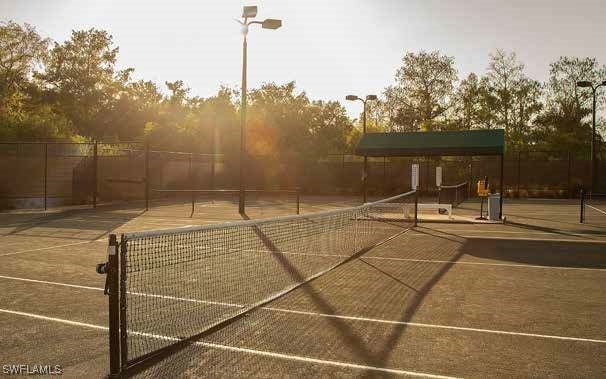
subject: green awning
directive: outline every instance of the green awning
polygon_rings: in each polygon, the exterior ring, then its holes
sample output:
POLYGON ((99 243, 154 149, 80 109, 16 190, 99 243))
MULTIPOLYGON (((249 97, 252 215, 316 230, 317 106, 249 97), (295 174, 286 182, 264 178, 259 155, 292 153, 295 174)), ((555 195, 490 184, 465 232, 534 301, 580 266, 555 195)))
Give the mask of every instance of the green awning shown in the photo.
POLYGON ((504 129, 499 129, 489 130, 451 131, 439 132, 409 132, 387 133, 368 133, 363 136, 356 147, 355 154, 363 156, 444 156, 501 155, 504 150, 504 129))

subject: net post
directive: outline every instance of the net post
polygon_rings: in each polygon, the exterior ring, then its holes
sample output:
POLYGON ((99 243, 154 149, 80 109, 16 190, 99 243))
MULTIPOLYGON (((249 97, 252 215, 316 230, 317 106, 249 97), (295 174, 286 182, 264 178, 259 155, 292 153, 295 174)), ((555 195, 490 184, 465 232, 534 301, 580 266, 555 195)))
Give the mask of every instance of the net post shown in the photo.
POLYGON ((122 234, 120 243, 119 268, 120 275, 119 276, 119 318, 120 340, 119 347, 120 345, 120 356, 121 368, 125 367, 128 360, 127 333, 127 327, 126 312, 127 308, 126 267, 126 260, 127 246, 125 237, 122 234))
POLYGON ((93 192, 92 196, 93 198, 93 208, 96 208, 97 204, 97 200, 98 190, 97 186, 98 184, 98 144, 97 140, 95 140, 93 148, 93 192))
POLYGON ((45 143, 44 146, 44 209, 46 212, 47 208, 47 193, 48 173, 48 143, 45 143))
POLYGON ((108 266, 107 277, 109 300, 109 333, 110 355, 110 375, 116 378, 119 374, 121 365, 120 360, 120 321, 119 298, 118 253, 119 245, 115 234, 109 235, 108 258, 108 266))
POLYGON ((419 191, 415 190, 414 200, 415 204, 414 211, 414 226, 416 227, 418 223, 418 192, 419 191))
POLYGON ((580 221, 578 222, 583 223, 584 221, 584 209, 585 197, 585 193, 584 189, 581 188, 580 193, 580 221))
POLYGON ((150 187, 149 163, 150 155, 150 147, 149 140, 146 140, 145 145, 145 158, 144 162, 145 180, 145 195, 144 193, 145 201, 145 210, 148 211, 149 209, 150 187))

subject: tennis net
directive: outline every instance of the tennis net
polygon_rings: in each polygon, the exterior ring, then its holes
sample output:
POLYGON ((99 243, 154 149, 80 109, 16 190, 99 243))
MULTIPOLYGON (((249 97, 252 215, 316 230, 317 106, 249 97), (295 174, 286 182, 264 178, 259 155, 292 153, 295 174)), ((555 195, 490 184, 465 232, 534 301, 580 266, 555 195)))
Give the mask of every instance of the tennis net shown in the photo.
MULTIPOLYGON (((204 207, 215 202, 220 203, 227 203, 238 204, 240 192, 239 190, 225 189, 210 190, 198 189, 151 189, 150 200, 150 208, 157 212, 178 212, 184 210, 178 206, 186 204, 190 213, 190 217, 193 217, 199 207, 204 207)), ((268 207, 285 206, 287 210, 297 214, 300 214, 300 194, 299 187, 291 190, 262 190, 250 189, 244 190, 247 206, 256 207, 268 207)))
POLYGON ((250 220, 221 224, 122 234, 119 242, 116 235, 111 235, 107 263, 98 266, 97 272, 107 274, 106 291, 109 295, 110 321, 110 370, 112 374, 132 375, 204 337, 222 329, 251 311, 264 306, 316 278, 359 256, 374 247, 397 236, 416 224, 417 192, 410 192, 359 206, 305 215, 286 216, 262 220, 250 220))
POLYGON ((581 197, 580 218, 580 222, 585 224, 603 227, 606 227, 606 193, 601 194, 589 192, 582 192, 581 197))
POLYGON ((451 204, 452 206, 456 206, 468 199, 468 184, 469 183, 465 182, 457 185, 443 185, 439 187, 438 198, 438 203, 443 204, 451 204))

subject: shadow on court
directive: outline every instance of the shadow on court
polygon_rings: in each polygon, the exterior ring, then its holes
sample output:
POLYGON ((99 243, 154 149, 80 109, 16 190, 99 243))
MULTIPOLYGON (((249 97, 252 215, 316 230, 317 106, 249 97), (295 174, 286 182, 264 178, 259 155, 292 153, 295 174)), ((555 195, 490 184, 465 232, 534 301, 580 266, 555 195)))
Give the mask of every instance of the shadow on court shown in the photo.
MULTIPOLYGON (((482 225, 424 224, 370 250, 361 252, 331 271, 185 345, 141 372, 142 377, 383 377, 432 374, 469 377, 520 376, 604 377, 606 353, 603 306, 606 302, 603 286, 606 266, 606 244, 597 242, 599 233, 588 233, 583 241, 577 233, 584 228, 567 219, 572 227, 557 228, 549 214, 536 216, 536 225, 526 224, 523 215, 534 217, 534 210, 527 212, 517 211, 513 222, 502 225, 482 225), (491 233, 516 229, 527 239, 491 238, 491 233), (461 237, 481 230, 487 238, 461 237), (527 237, 552 238, 547 233, 567 240, 532 239, 527 237)), ((31 256, 3 257, 5 263, 4 276, 19 276, 100 287, 93 291, 85 288, 71 289, 24 282, 17 286, 5 279, 7 308, 72 320, 77 312, 80 321, 103 325, 107 302, 98 277, 68 275, 85 269, 53 264, 57 258, 35 253, 31 256), (22 271, 12 272, 18 257, 24 260, 22 271), (25 269, 40 265, 36 260, 50 264, 35 271, 25 269)), ((17 327, 32 335, 27 344, 15 339, 9 354, 19 357, 48 357, 49 361, 62 363, 75 372, 67 363, 93 359, 78 350, 84 346, 103 358, 93 362, 98 372, 107 372, 106 331, 59 327, 50 321, 43 322, 14 315, 0 323, 6 332, 17 327), (38 345, 40 335, 49 340, 55 335, 65 336, 65 340, 54 344, 38 345)), ((102 236, 107 228, 157 228, 167 221, 160 218, 153 225, 153 212, 141 213, 140 207, 118 210, 72 213, 62 219, 39 214, 14 220, 13 224, 22 228, 13 235, 0 237, 0 243, 18 235, 43 244, 49 228, 74 239, 102 236)), ((286 248, 258 229, 256 235, 270 255, 294 281, 302 281, 305 275, 284 254, 270 254, 286 248)), ((65 261, 90 266, 85 273, 92 275, 94 257, 81 261, 95 248, 99 257, 105 253, 105 243, 90 247, 86 245, 58 253, 65 261)), ((253 290, 257 283, 245 273, 260 261, 251 261, 244 265, 244 274, 236 277, 209 272, 208 276, 231 283, 240 291, 253 290)), ((221 273, 235 272, 227 260, 221 273)), ((255 218, 255 210, 251 209, 244 219, 255 218)), ((226 208, 217 209, 217 218, 226 208)))
POLYGON ((521 240, 503 240, 472 238, 467 240, 464 246, 465 254, 473 257, 501 262, 512 262, 521 264, 551 267, 586 268, 606 269, 606 248, 605 244, 564 241, 543 241, 521 240))
MULTIPOLYGON (((431 290, 462 255, 461 251, 451 257, 449 263, 436 265, 422 272, 412 281, 401 273, 391 273, 389 269, 364 258, 367 252, 380 246, 395 248, 398 237, 406 233, 403 228, 401 233, 371 248, 366 248, 345 259, 328 272, 309 280, 293 265, 285 254, 272 254, 284 271, 292 277, 293 281, 301 284, 284 295, 256 307, 242 316, 229 320, 173 350, 170 355, 153 360, 140 367, 142 376, 155 377, 167 375, 186 376, 211 375, 243 377, 273 375, 334 375, 345 374, 355 376, 375 377, 379 374, 384 375, 399 374, 398 370, 391 371, 376 369, 393 365, 393 361, 402 359, 401 353, 396 347, 400 343, 413 316, 431 290), (344 284, 356 282, 361 285, 371 287, 373 281, 379 283, 385 288, 402 294, 405 304, 394 304, 393 317, 399 322, 384 330, 381 339, 369 343, 365 330, 345 319, 329 316, 343 314, 338 303, 350 301, 345 294, 335 297, 327 295, 326 286, 340 285, 334 281, 344 284), (302 324, 289 317, 289 309, 279 307, 282 300, 287 303, 292 298, 304 298, 309 303, 315 314, 325 315, 320 323, 302 324), (312 334, 316 333, 320 343, 311 346, 297 345, 297 338, 306 333, 312 334), (330 364, 335 341, 348 354, 330 364), (275 354, 275 334, 278 329, 288 337, 277 343, 282 354, 275 354), (300 359, 294 366, 291 361, 302 355, 311 360, 300 359), (354 362, 354 365, 339 365, 340 361, 354 362), (267 327, 278 328, 269 333, 263 333, 267 327), (322 362, 313 362, 313 357, 319 358, 322 362), (327 335, 333 342, 326 340, 327 335), (394 350, 399 352, 392 356, 394 350)), ((259 228, 255 227, 256 234, 270 254, 285 250, 259 228)), ((421 231, 439 240, 446 240, 461 246, 461 240, 447 236, 440 236, 421 231)), ((377 299, 388 301, 379 293, 375 293, 377 299)), ((242 218, 248 221, 248 215, 244 214, 242 218)))

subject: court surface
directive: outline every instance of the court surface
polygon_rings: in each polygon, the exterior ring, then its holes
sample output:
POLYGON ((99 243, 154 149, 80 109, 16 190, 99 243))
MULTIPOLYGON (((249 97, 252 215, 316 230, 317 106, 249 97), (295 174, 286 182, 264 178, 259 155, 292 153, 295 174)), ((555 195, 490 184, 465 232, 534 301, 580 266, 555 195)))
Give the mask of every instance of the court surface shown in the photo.
MULTIPOLYGON (((217 376, 240 377, 316 376, 368 376, 472 377, 509 376, 602 377, 606 375, 606 292, 606 230, 578 223, 578 201, 558 200, 505 200, 505 225, 421 222, 418 226, 221 329, 143 372, 150 376, 217 376)), ((145 212, 138 208, 102 207, 96 210, 0 213, 0 332, 3 337, 0 365, 61 365, 65 377, 103 377, 109 370, 107 297, 103 295, 105 277, 95 273, 95 264, 106 261, 108 234, 242 219, 233 204, 209 204, 192 219, 185 208, 182 216, 158 210, 145 212)), ((359 199, 331 197, 303 197, 301 207, 303 213, 352 205, 359 199)), ((247 217, 256 218, 292 213, 291 205, 266 204, 249 208, 247 217)), ((470 200, 454 211, 471 215, 478 212, 479 203, 470 200)))

